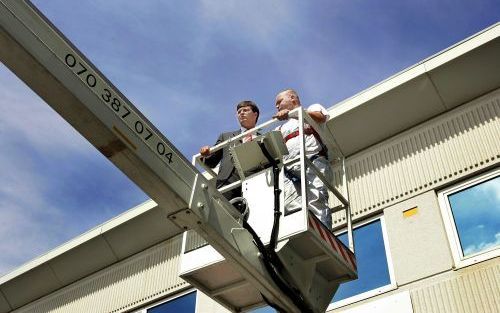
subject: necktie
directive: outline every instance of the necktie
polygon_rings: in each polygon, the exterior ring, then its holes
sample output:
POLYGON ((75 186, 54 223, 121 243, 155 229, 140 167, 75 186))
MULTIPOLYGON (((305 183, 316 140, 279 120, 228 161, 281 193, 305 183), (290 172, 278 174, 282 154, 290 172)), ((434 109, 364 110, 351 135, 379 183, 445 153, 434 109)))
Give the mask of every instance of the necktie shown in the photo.
POLYGON ((252 134, 248 134, 243 138, 242 142, 244 143, 247 142, 252 141, 253 137, 252 134))

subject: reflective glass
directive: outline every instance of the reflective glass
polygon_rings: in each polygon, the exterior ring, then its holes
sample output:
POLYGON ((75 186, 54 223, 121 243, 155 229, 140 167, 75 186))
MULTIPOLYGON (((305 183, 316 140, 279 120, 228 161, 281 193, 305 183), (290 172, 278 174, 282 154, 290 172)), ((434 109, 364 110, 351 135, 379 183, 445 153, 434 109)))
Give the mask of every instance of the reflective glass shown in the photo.
POLYGON ((193 292, 186 295, 177 298, 154 307, 147 310, 148 313, 181 313, 179 312, 186 313, 195 312, 196 292, 193 292))
MULTIPOLYGON (((358 268, 358 279, 350 282, 342 283, 333 298, 333 302, 341 300, 390 284, 390 279, 384 241, 383 239, 381 221, 376 220, 370 223, 354 229, 353 233, 355 242, 355 249, 358 268)), ((347 232, 338 237, 347 247, 347 232)))
POLYGON ((275 313, 276 311, 276 310, 268 306, 264 307, 250 311, 250 313, 275 313))
POLYGON ((493 249, 500 245, 500 176, 491 179, 449 195, 448 198, 455 223, 463 254, 465 257, 493 249))

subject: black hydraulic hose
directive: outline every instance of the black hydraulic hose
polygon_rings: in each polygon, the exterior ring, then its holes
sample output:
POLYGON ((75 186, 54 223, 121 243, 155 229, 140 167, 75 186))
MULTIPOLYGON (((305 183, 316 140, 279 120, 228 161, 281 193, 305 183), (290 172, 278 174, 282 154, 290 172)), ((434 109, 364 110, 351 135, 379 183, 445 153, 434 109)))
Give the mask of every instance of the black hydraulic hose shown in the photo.
POLYGON ((280 195, 281 191, 279 188, 279 169, 277 164, 273 164, 273 168, 274 190, 274 219, 273 226, 271 234, 269 249, 275 250, 277 245, 277 240, 279 232, 279 222, 281 214, 282 214, 279 208, 280 204, 280 195))
POLYGON ((263 142, 257 142, 262 151, 264 155, 269 161, 273 168, 274 196, 274 219, 272 231, 270 240, 269 249, 275 250, 277 245, 277 240, 279 232, 279 220, 282 213, 280 212, 279 207, 280 203, 279 199, 281 191, 279 188, 279 170, 278 163, 270 154, 263 142))
MULTIPOLYGON (((255 242, 260 253, 261 253, 264 260, 264 265, 266 269, 270 275, 272 279, 280 289, 300 310, 303 313, 313 313, 312 309, 309 306, 305 301, 299 291, 290 286, 281 278, 277 272, 275 267, 277 265, 281 268, 283 268, 283 265, 277 256, 274 250, 266 249, 260 238, 250 225, 245 221, 243 221, 243 226, 246 230, 250 232, 255 242), (279 263, 280 264, 275 264, 275 262, 279 263)), ((286 312, 281 308, 276 305, 271 305, 280 312, 286 312)))
MULTIPOLYGON (((291 286, 278 274, 278 270, 283 270, 284 266, 276 253, 277 240, 279 232, 279 224, 281 213, 279 209, 280 202, 279 199, 281 191, 279 188, 279 168, 278 163, 270 154, 263 142, 258 142, 258 144, 265 156, 273 167, 274 191, 274 220, 271 234, 270 243, 267 249, 265 247, 260 238, 249 224, 245 221, 243 222, 243 226, 253 237, 259 251, 262 255, 266 269, 275 283, 303 313, 314 313, 306 302, 298 289, 291 286)), ((274 305, 272 306, 279 312, 286 312, 274 305)), ((267 299, 264 300, 268 303, 267 299)))
MULTIPOLYGON (((247 221, 243 221, 243 226, 252 236, 256 245, 264 260, 264 264, 273 281, 277 284, 279 288, 283 291, 279 284, 276 282, 275 277, 276 274, 271 266, 270 268, 270 262, 268 254, 263 243, 260 238, 254 230, 248 223, 247 221)), ((271 302, 262 294, 261 295, 266 303, 275 309, 280 313, 288 313, 276 304, 271 302)), ((290 299, 294 299, 291 296, 290 299)))
POLYGON ((273 308, 279 313, 288 313, 280 307, 274 303, 273 303, 270 301, 261 293, 262 298, 263 298, 265 303, 269 306, 273 308))

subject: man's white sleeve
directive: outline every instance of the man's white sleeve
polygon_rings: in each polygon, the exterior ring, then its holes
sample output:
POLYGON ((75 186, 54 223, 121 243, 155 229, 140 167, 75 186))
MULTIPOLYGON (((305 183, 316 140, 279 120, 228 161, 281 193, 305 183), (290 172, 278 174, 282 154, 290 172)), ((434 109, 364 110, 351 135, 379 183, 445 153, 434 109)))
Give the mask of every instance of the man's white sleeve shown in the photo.
POLYGON ((325 116, 327 120, 329 119, 329 115, 327 110, 320 104, 318 103, 317 103, 310 105, 307 109, 308 112, 320 112, 325 116))

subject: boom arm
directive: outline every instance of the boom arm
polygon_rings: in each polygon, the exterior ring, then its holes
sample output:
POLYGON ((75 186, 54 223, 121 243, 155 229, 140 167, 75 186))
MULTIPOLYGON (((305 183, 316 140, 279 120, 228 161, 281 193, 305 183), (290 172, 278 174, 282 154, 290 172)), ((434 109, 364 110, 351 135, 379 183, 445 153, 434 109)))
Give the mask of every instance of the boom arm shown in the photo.
POLYGON ((219 192, 209 186, 207 181, 147 119, 33 6, 27 1, 0 0, 0 59, 8 67, 91 143, 165 210, 165 227, 173 227, 179 233, 188 228, 193 228, 233 265, 253 285, 270 301, 290 312, 300 312, 288 297, 284 295, 267 274, 250 234, 240 226, 233 208, 219 192))

